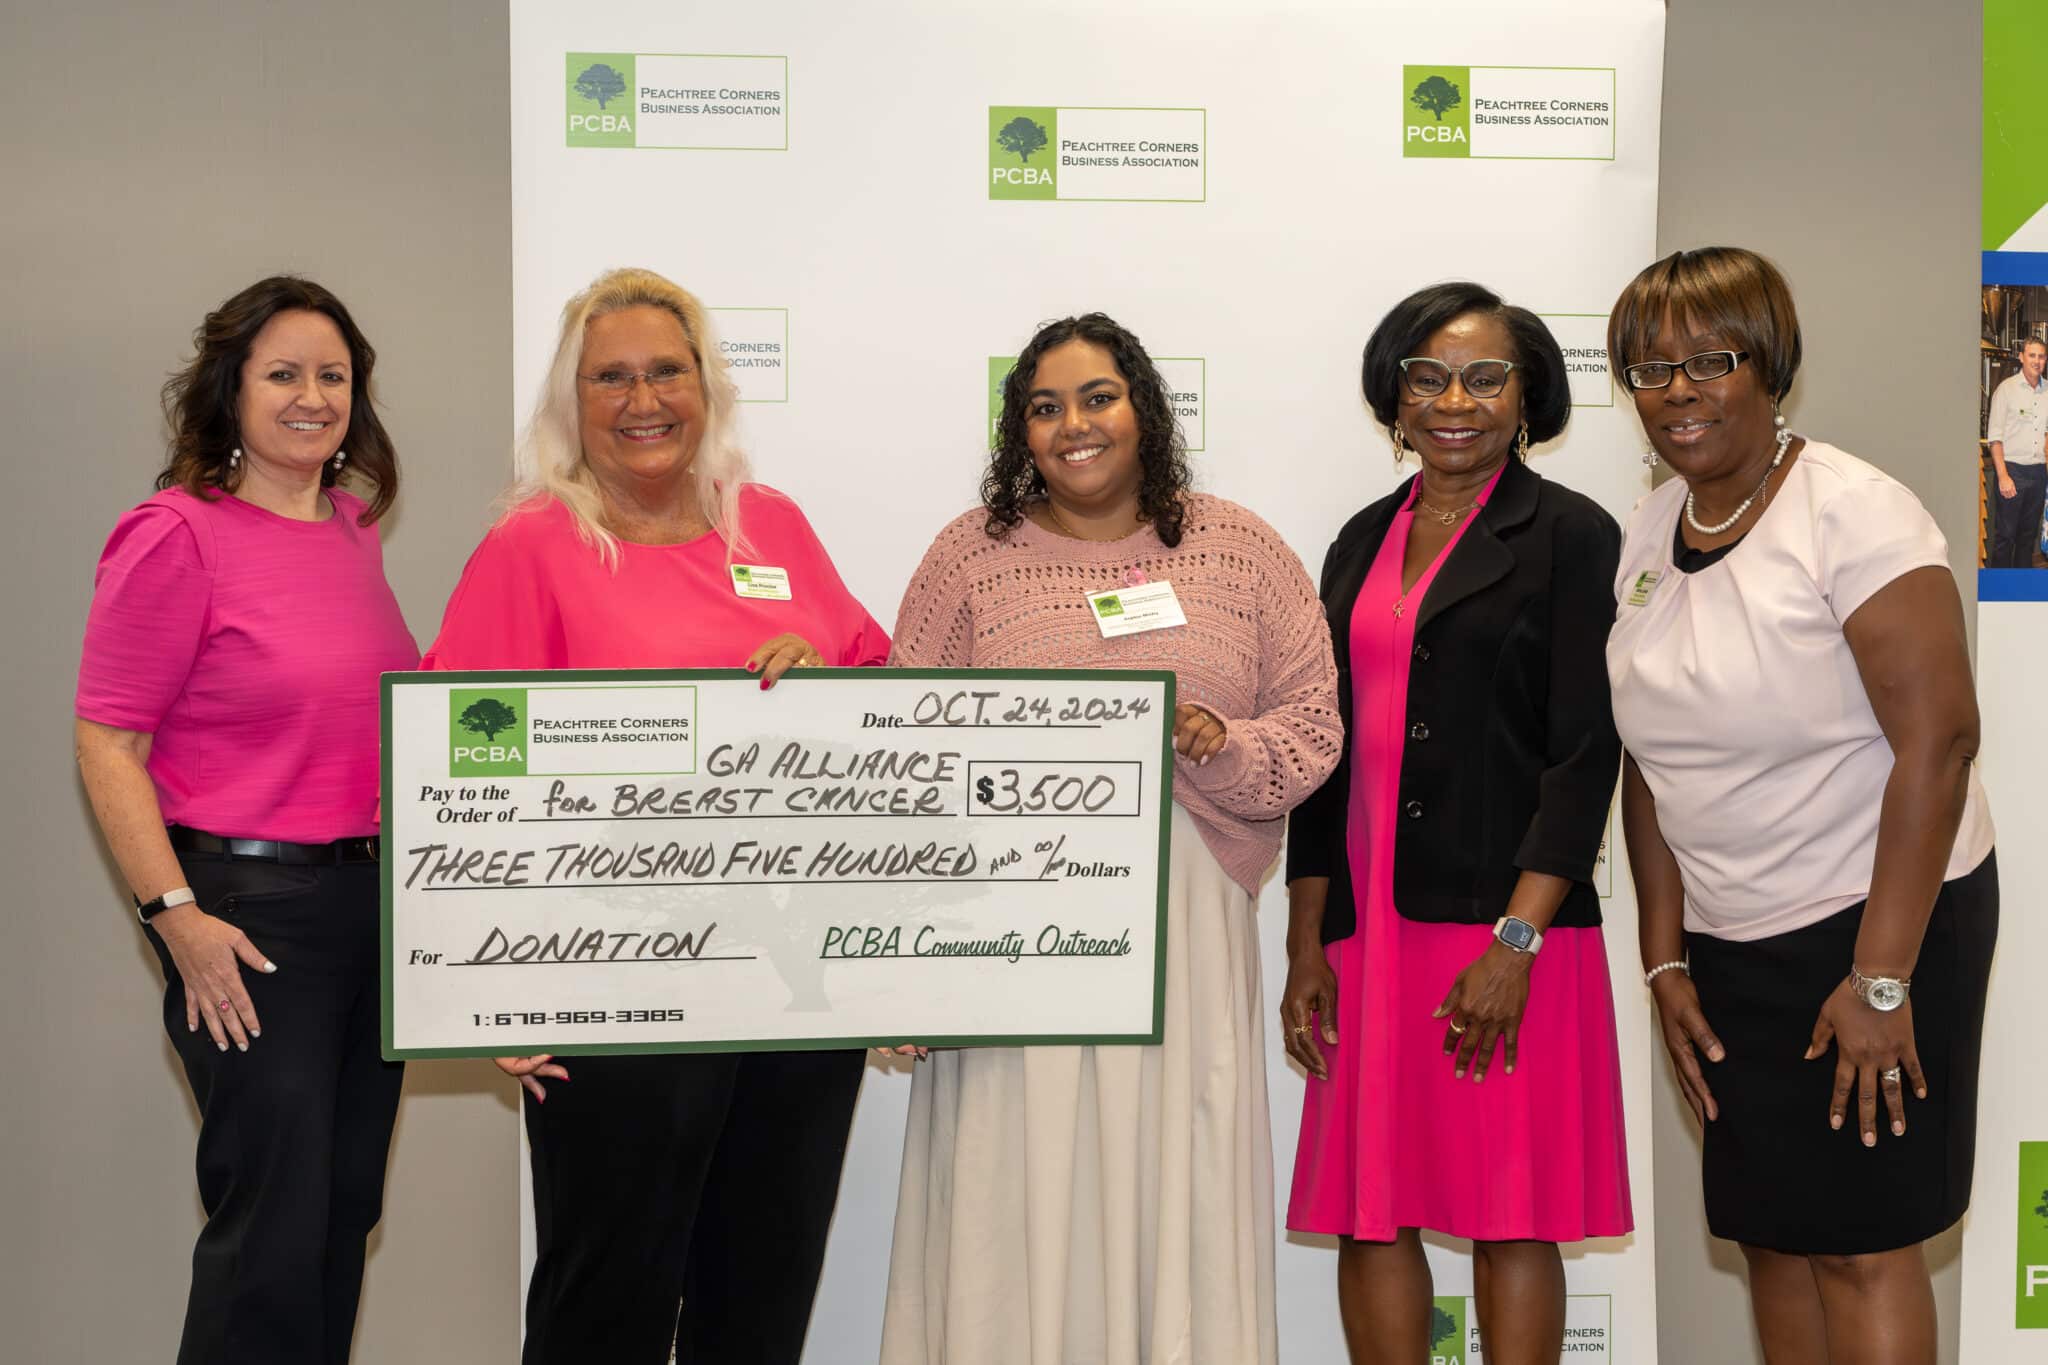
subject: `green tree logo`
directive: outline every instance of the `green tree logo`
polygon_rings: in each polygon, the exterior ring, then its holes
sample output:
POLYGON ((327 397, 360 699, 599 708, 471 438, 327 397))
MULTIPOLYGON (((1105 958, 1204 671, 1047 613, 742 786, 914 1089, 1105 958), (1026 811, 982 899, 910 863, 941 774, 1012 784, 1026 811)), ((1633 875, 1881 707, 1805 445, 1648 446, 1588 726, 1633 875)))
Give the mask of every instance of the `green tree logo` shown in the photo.
POLYGON ((1458 1324, 1454 1316, 1440 1307, 1433 1307, 1430 1331, 1430 1345, 1433 1352, 1455 1337, 1458 1332, 1458 1324))
POLYGON ((609 64, 598 63, 585 68, 576 79, 574 89, 582 98, 597 103, 600 109, 606 108, 610 99, 618 97, 626 91, 627 83, 623 75, 609 64))
POLYGON ((494 741, 500 732, 510 729, 518 724, 518 715, 512 707, 495 698, 486 697, 473 703, 458 716, 458 725, 470 732, 483 735, 487 741, 494 741))
POLYGON ((1019 115, 1007 123, 998 133, 996 142, 1006 150, 1018 156, 1021 162, 1027 164, 1031 154, 1046 147, 1049 140, 1047 130, 1040 124, 1027 117, 1019 115))
POLYGON ((2048 1223, 2048 1189, 2043 1189, 2041 1197, 2043 1202, 2035 1208, 2034 1213, 2043 1219, 2044 1223, 2048 1223))
POLYGON ((1444 114, 1462 103, 1462 93, 1459 86, 1440 75, 1432 75, 1416 86, 1411 97, 1411 103, 1432 113, 1435 119, 1440 122, 1444 114))

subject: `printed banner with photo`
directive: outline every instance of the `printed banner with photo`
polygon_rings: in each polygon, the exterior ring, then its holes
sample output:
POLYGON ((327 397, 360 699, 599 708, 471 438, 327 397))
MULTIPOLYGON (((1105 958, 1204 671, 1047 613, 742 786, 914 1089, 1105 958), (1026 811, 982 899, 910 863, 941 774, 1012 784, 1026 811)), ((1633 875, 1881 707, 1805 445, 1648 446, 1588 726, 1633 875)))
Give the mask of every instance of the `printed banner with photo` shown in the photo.
POLYGON ((1985 0, 1983 11, 1984 116, 1978 481, 1980 521, 1976 664, 1981 717, 1980 770, 2003 834, 1998 850, 2004 910, 1987 1003, 1972 1210, 1964 1225, 1960 1325, 1961 1359, 1993 1365, 2048 1359, 2048 1088, 2040 1083, 2041 1012, 2032 968, 2048 954, 2048 931, 2035 913, 2030 889, 2048 879, 2048 849, 2022 831, 2040 802, 2041 774, 2048 769, 2048 731, 2038 721, 2040 681, 2048 669, 2048 571, 2043 506, 2048 497, 2048 259, 2048 160, 2039 155, 2039 92, 2048 86, 2048 33, 2038 6, 2022 0, 1985 0))
MULTIPOLYGON (((547 363, 562 302, 608 266, 656 268, 705 299, 742 392, 744 436, 760 478, 801 503, 852 589, 887 624, 931 536, 976 499, 998 389, 1013 357, 1043 320, 1099 309, 1131 327, 1159 360, 1202 487, 1253 508, 1315 569, 1341 523, 1403 476, 1358 393, 1361 346, 1388 307, 1426 283, 1472 277, 1547 318, 1566 349, 1575 411, 1566 436, 1535 454, 1534 467, 1624 515, 1649 486, 1639 426, 1606 377, 1603 322, 1622 285, 1654 255, 1664 7, 1656 0, 1535 0, 1518 6, 1431 0, 1235 5, 1219 0, 1049 0, 1028 12, 923 0, 883 7, 821 3, 714 7, 620 0, 572 6, 513 5, 511 35, 516 399, 523 418, 547 363)), ((1637 1233, 1568 1252, 1575 1359, 1644 1365, 1656 1359, 1650 1118, 1653 1041, 1625 866, 1600 872, 1620 1029, 1637 1233)), ((812 1361, 856 1358, 878 1339, 910 1072, 876 1065, 862 1095, 810 1338, 812 1361)), ((1282 1356, 1307 1362, 1343 1358, 1330 1240, 1282 1235, 1279 1274, 1282 1356)), ((1277 1205, 1286 1206, 1304 1088, 1271 1016, 1284 980, 1285 888, 1276 872, 1259 900, 1277 1205)), ((1438 1293, 1458 1299, 1473 1287, 1464 1245, 1431 1239, 1438 1293)), ((1465 1365, 1461 1332, 1443 1358, 1465 1365)))

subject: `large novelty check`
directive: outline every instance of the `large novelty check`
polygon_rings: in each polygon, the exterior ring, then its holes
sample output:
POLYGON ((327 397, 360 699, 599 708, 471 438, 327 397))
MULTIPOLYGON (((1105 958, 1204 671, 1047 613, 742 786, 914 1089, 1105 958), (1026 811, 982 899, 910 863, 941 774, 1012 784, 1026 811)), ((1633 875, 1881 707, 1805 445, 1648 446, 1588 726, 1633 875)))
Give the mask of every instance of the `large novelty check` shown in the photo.
POLYGON ((383 1051, 395 1057, 838 1047, 888 1043, 1145 1042, 1159 1039, 1171 768, 1172 674, 1161 672, 991 672, 817 669, 793 671, 767 693, 743 671, 406 673, 383 678, 383 1051))

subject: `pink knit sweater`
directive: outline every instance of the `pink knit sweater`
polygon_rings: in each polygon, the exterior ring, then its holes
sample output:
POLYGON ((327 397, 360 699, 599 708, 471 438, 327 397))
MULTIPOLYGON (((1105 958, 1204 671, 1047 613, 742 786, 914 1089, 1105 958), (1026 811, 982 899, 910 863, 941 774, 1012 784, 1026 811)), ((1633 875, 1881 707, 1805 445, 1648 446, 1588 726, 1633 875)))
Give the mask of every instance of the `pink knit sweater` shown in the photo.
POLYGON ((1168 549, 1149 525, 1115 543, 1084 542, 1047 532, 1027 519, 1000 539, 987 536, 983 509, 967 511, 942 529, 910 582, 898 614, 891 664, 916 667, 1164 669, 1176 673, 1178 701, 1199 703, 1226 721, 1228 743, 1206 766, 1179 764, 1173 777, 1173 799, 1194 818, 1208 846, 1230 877, 1252 894, 1281 845, 1285 815, 1318 787, 1337 764, 1343 743, 1330 638, 1316 591, 1297 556, 1271 527, 1244 508, 1210 495, 1192 494, 1179 547, 1168 549), (1115 639, 1102 638, 1083 594, 1138 582, 1170 580, 1189 624, 1115 639))

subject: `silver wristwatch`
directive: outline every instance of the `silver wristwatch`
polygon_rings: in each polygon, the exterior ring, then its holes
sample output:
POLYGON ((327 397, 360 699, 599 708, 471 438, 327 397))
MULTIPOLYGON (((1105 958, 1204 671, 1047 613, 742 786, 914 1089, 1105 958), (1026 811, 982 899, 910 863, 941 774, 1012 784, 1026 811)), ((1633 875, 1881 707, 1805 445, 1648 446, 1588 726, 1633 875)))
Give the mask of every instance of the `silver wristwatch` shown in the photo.
POLYGON ((1880 976, 1866 976, 1852 965, 1849 984, 1856 997, 1872 1009, 1882 1012, 1894 1011, 1907 1001, 1911 979, 1880 976))

